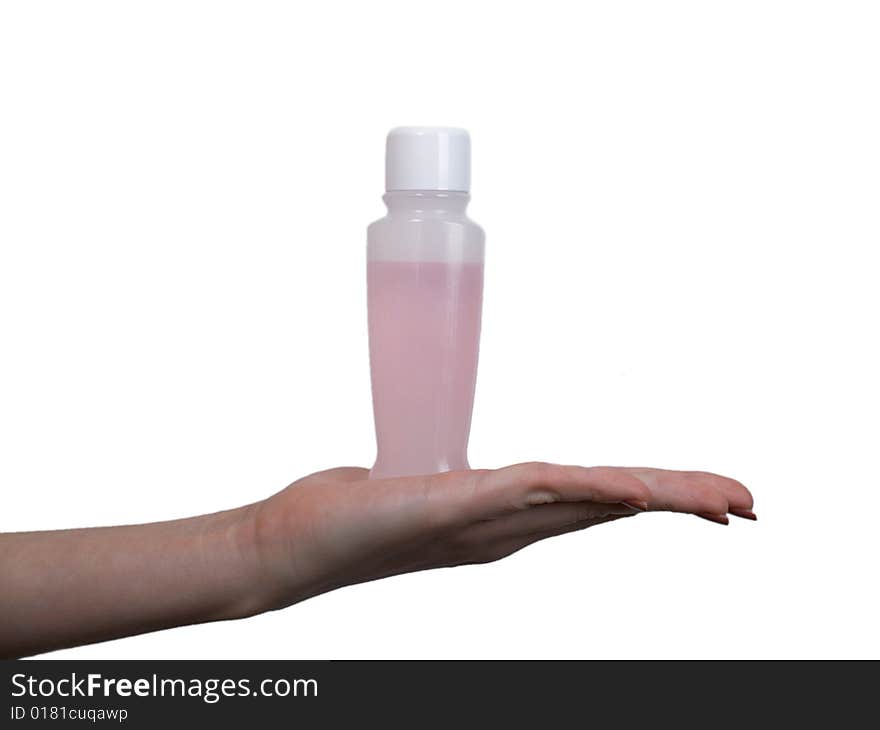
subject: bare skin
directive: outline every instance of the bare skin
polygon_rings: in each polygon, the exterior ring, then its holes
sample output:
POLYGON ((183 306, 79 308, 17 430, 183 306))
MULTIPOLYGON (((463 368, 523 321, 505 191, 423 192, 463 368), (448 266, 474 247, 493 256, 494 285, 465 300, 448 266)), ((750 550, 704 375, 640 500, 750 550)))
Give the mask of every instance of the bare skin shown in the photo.
POLYGON ((309 475, 264 501, 233 510, 181 520, 141 525, 0 535, 0 657, 9 658, 189 624, 245 617, 291 605, 334 588, 408 572, 498 560, 538 540, 650 511, 670 511, 694 514, 725 525, 728 513, 754 520, 752 494, 735 480, 703 472, 682 472, 643 468, 581 467, 529 462, 500 469, 368 481, 366 469, 345 467, 309 475))

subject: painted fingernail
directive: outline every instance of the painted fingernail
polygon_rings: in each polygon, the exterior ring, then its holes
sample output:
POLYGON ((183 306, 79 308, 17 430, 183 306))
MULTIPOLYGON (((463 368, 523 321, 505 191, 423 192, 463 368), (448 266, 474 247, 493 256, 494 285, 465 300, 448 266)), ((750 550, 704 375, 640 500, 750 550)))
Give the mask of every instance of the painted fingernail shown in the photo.
POLYGON ((628 507, 639 512, 644 512, 648 511, 648 505, 646 502, 639 500, 628 500, 621 503, 628 507))
POLYGON ((729 525, 729 520, 726 515, 719 514, 705 513, 699 513, 695 515, 701 518, 718 524, 725 525, 729 525))
POLYGON ((731 509, 730 513, 738 517, 754 521, 757 521, 757 517, 755 513, 749 510, 739 509, 731 509))

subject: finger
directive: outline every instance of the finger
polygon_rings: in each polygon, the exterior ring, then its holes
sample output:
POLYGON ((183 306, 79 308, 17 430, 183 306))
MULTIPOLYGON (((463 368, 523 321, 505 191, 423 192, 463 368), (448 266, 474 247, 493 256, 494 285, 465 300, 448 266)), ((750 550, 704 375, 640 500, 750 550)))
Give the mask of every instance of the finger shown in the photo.
POLYGON ((535 542, 573 532, 581 531, 587 528, 600 524, 616 521, 632 515, 610 514, 599 518, 589 520, 579 523, 574 523, 570 525, 533 534, 528 536, 529 544, 535 542))
POLYGON ((628 516, 638 514, 641 510, 619 503, 603 504, 592 502, 562 502, 553 504, 544 504, 491 520, 482 521, 465 528, 460 535, 460 540, 477 545, 515 538, 521 538, 556 530, 598 519, 611 515, 628 516))
POLYGON ((727 526, 729 523, 729 519, 726 514, 721 514, 699 513, 697 516, 708 521, 727 526))
POLYGON ((646 506, 651 497, 651 492, 639 478, 622 469, 607 467, 591 467, 567 466, 532 462, 484 472, 476 479, 472 493, 465 496, 470 517, 475 520, 490 519, 544 504, 563 502, 592 502, 604 504, 626 502, 639 506, 646 506))
POLYGON ((728 511, 750 513, 753 506, 753 498, 749 490, 739 481, 713 473, 701 471, 676 471, 656 469, 640 468, 631 470, 638 476, 647 480, 649 488, 655 484, 661 487, 669 487, 672 482, 676 482, 688 489, 713 489, 720 493, 728 502, 728 511))
POLYGON ((712 484, 725 496, 729 504, 729 511, 751 512, 754 503, 752 494, 743 484, 734 479, 709 472, 699 471, 683 472, 692 475, 692 479, 712 484))
POLYGON ((720 476, 699 472, 687 472, 645 468, 630 468, 629 472, 641 480, 651 492, 650 509, 698 514, 726 514, 731 506, 726 494, 734 492, 731 486, 721 483, 725 481, 733 482, 720 476))
POLYGON ((629 515, 606 515, 606 516, 584 521, 522 537, 510 538, 498 542, 489 546, 487 550, 492 560, 510 555, 534 543, 550 538, 573 532, 580 531, 593 526, 626 518, 629 515))

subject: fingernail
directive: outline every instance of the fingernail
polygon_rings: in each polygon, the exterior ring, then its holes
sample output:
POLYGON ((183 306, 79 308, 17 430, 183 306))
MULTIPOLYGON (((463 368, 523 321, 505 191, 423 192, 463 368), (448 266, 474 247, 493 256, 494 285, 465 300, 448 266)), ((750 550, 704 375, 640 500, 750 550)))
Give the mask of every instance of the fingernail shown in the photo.
POLYGON ((628 500, 621 503, 632 509, 640 512, 644 512, 648 511, 648 505, 646 502, 639 500, 628 500))
POLYGON ((729 525, 729 520, 726 515, 707 513, 699 513, 695 515, 701 518, 718 524, 725 525, 729 525))
POLYGON ((754 521, 757 521, 757 517, 755 513, 749 510, 739 509, 731 509, 730 513, 738 517, 754 521))

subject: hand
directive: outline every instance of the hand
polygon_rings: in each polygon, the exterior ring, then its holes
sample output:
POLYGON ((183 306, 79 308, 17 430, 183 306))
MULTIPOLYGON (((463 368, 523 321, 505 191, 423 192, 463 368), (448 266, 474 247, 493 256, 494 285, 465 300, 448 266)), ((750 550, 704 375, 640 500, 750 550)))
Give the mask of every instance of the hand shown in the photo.
POLYGON ((728 524, 727 513, 754 520, 752 495, 736 480, 704 472, 686 472, 644 468, 578 467, 528 462, 496 470, 480 470, 369 481, 366 468, 338 468, 309 475, 257 506, 252 515, 260 562, 266 572, 264 585, 269 587, 268 608, 278 608, 337 587, 418 570, 495 561, 539 540, 649 511, 688 512, 721 524, 728 524))
POLYGON ((500 559, 540 539, 653 510, 689 512, 726 525, 727 512, 754 520, 751 494, 736 481, 708 473, 599 467, 589 468, 533 463, 504 468, 370 481, 365 469, 341 468, 310 475, 264 501, 226 512, 152 524, 0 535, 0 657, 12 657, 192 623, 238 618, 289 605, 341 586, 412 571, 500 559))

